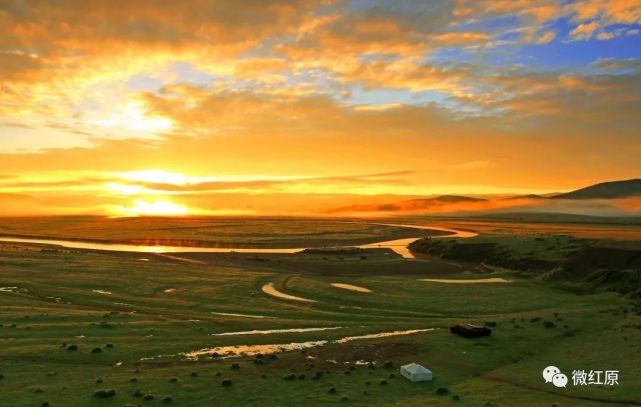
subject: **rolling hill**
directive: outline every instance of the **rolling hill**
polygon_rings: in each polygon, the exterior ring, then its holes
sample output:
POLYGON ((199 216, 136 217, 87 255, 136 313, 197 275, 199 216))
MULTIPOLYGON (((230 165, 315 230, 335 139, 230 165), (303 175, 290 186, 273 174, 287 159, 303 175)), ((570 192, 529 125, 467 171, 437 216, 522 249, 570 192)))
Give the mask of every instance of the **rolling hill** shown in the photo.
POLYGON ((641 196, 641 179, 631 179, 629 180, 606 182, 597 184, 573 191, 553 196, 552 199, 613 199, 630 197, 635 196, 641 196))

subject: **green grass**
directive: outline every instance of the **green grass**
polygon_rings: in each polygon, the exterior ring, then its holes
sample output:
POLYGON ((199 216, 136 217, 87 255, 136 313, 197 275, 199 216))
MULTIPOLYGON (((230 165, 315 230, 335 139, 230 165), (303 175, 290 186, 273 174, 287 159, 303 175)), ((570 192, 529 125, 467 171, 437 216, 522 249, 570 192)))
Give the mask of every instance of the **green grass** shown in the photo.
POLYGON ((0 287, 20 288, 0 295, 0 406, 37 406, 47 400, 52 406, 84 406, 165 405, 161 400, 169 395, 176 406, 298 405, 419 406, 605 406, 610 401, 635 401, 641 405, 641 316, 627 311, 628 300, 610 291, 581 296, 506 272, 489 275, 515 280, 509 284, 457 285, 418 281, 425 277, 476 278, 473 266, 445 269, 436 261, 391 260, 372 256, 352 262, 333 257, 272 255, 266 262, 251 261, 251 255, 190 255, 206 264, 192 264, 144 254, 151 261, 140 261, 140 255, 76 251, 43 252, 36 246, 3 244, 0 248, 0 287), (412 335, 352 341, 279 354, 277 359, 255 364, 252 358, 187 361, 178 353, 218 346, 285 343, 337 339, 349 336, 421 328, 438 329, 412 335), (621 385, 614 388, 593 386, 558 389, 542 381, 541 370, 552 363, 568 374, 574 369, 619 369, 621 385), (447 328, 454 323, 495 321, 497 325, 491 337, 469 340, 451 335, 447 328), (398 375, 398 365, 415 361, 433 370, 436 379, 430 383, 411 383, 398 375), (214 336, 210 334, 239 331, 339 326, 338 330, 260 335, 214 336), (318 301, 314 303, 287 301, 265 295, 259 288, 270 281, 286 293, 318 301), (330 287, 335 281, 370 288, 372 293, 359 293, 330 287), (212 312, 269 316, 261 319, 217 315, 212 312), (352 364, 358 359, 377 363, 375 370, 352 364), (115 389, 114 397, 95 398, 95 391, 115 389), (449 395, 436 395, 440 386, 449 389, 449 395), (393 361, 394 369, 381 368, 384 361, 393 361), (555 328, 545 328, 542 321, 553 321, 555 328), (232 386, 222 387, 223 379, 232 379, 232 386), (310 378, 317 372, 324 372, 319 380, 310 378), (77 351, 68 350, 68 345, 78 345, 77 351), (282 379, 293 372, 295 380, 282 379), (231 369, 232 363, 239 363, 240 369, 231 369), (142 400, 149 393, 154 400, 142 400))

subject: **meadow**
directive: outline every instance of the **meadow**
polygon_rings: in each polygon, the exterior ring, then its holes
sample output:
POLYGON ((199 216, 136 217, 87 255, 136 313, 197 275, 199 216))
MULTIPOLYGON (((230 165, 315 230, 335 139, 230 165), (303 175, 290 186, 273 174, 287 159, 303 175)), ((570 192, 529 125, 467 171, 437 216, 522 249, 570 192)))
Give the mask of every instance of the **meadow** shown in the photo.
MULTIPOLYGON (((221 406, 257 405, 264 406, 326 405, 385 406, 578 406, 641 405, 641 316, 634 311, 631 296, 598 287, 580 293, 567 287, 563 281, 475 261, 424 254, 415 260, 403 259, 384 250, 349 251, 323 250, 292 254, 191 253, 166 255, 91 251, 1 242, 0 248, 0 406, 110 406, 139 405, 221 406), (569 376, 574 369, 620 370, 619 386, 555 386, 544 382, 540 372, 548 365, 556 365, 569 376), (399 365, 417 361, 434 372, 433 382, 411 383, 398 374, 399 365), (470 340, 450 334, 449 326, 466 322, 491 326, 492 336, 470 340), (509 282, 480 284, 452 284, 424 279, 481 279, 501 278, 509 282), (279 298, 265 291, 266 286, 299 300, 279 298), (269 345, 291 346, 294 350, 272 353, 269 345)), ((269 244, 269 236, 279 244, 291 238, 312 243, 321 229, 324 245, 338 235, 337 242, 407 233, 387 227, 339 222, 289 220, 235 221, 242 242, 253 243, 252 228, 258 241, 269 244)), ((555 262, 584 241, 545 233, 517 239, 496 234, 466 240, 465 244, 487 243, 487 239, 502 239, 520 254, 555 262)), ((113 233, 112 238, 138 238, 133 226, 113 233)), ((180 230, 182 238, 211 232, 180 230)), ((2 233, 17 222, 4 219, 2 233)), ((226 233, 224 242, 233 242, 233 233, 226 233)), ((33 226, 29 234, 46 229, 33 226)), ((49 226, 63 221, 50 219, 49 226)))

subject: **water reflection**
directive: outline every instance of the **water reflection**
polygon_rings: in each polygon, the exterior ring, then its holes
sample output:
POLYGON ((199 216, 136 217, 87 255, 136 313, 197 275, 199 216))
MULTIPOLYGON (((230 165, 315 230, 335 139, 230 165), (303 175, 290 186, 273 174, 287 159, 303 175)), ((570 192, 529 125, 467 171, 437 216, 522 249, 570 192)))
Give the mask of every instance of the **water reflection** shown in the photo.
MULTIPOLYGON (((150 245, 142 245, 107 243, 88 242, 71 240, 6 237, 0 237, 0 242, 29 243, 52 245, 68 248, 128 252, 157 253, 241 253, 289 254, 296 253, 306 249, 305 247, 293 248, 221 248, 203 247, 150 245)), ((356 246, 360 248, 388 248, 405 258, 414 259, 413 255, 406 246, 421 238, 408 238, 377 242, 356 246)), ((432 238, 455 237, 463 238, 474 237, 477 233, 466 231, 439 227, 404 224, 394 224, 374 223, 379 225, 448 232, 452 234, 445 236, 436 236, 432 238)))
POLYGON ((279 298, 284 299, 296 301, 309 302, 317 302, 317 301, 305 298, 295 296, 287 294, 277 290, 274 285, 274 284, 270 282, 262 286, 262 291, 269 295, 279 298))
MULTIPOLYGON (((197 360, 204 357, 223 358, 223 359, 244 356, 267 355, 286 351, 299 350, 326 345, 332 343, 341 344, 353 341, 414 334, 423 332, 427 332, 435 330, 435 328, 427 328, 425 329, 416 329, 400 331, 383 332, 363 335, 346 337, 332 341, 324 340, 293 343, 278 344, 245 345, 223 346, 210 348, 206 348, 191 352, 181 353, 177 355, 163 355, 158 357, 167 357, 182 356, 192 360, 197 360)), ((157 358, 144 358, 140 360, 149 360, 157 358)))
POLYGON ((331 286, 338 288, 359 292, 365 293, 369 293, 372 291, 371 290, 367 288, 349 284, 341 283, 331 283, 331 286))
POLYGON ((263 335, 277 333, 299 333, 321 331, 341 329, 344 327, 327 327, 305 328, 276 329, 268 330, 255 330, 247 331, 229 332, 214 334, 209 334, 212 336, 224 336, 247 335, 263 335))

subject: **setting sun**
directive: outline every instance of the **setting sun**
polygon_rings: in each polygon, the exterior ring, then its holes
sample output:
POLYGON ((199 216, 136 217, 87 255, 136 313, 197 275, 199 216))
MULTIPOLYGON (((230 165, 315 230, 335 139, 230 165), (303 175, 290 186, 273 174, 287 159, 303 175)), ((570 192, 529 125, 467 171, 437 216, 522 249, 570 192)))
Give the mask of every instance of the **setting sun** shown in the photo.
POLYGON ((113 208, 113 216, 179 216, 190 214, 187 207, 172 202, 161 200, 155 200, 151 201, 142 199, 135 199, 130 206, 117 206, 113 208))

